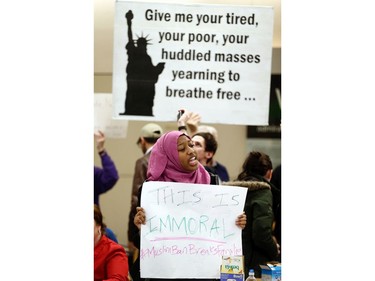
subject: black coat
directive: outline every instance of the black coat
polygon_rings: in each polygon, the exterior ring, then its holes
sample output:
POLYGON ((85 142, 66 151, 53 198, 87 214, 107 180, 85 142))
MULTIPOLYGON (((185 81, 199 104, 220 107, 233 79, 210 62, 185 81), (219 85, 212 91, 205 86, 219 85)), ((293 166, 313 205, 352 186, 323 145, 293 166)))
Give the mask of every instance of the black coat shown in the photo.
POLYGON ((248 188, 244 210, 247 217, 246 227, 242 230, 242 244, 246 276, 250 269, 254 269, 255 276, 260 279, 261 273, 260 264, 264 264, 270 261, 274 261, 278 255, 277 245, 273 238, 272 226, 274 219, 273 208, 273 197, 270 184, 266 181, 251 177, 246 181, 236 181, 223 183, 223 185, 238 186, 248 188))

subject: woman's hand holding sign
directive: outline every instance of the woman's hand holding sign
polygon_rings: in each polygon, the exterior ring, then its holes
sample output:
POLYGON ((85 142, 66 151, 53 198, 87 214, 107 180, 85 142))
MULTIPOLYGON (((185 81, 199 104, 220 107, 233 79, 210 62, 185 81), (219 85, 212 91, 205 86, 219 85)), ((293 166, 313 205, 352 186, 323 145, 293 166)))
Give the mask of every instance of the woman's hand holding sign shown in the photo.
POLYGON ((141 225, 146 223, 145 212, 145 211, 142 207, 138 207, 136 208, 137 212, 134 218, 134 223, 138 228, 139 230, 141 227, 141 225))

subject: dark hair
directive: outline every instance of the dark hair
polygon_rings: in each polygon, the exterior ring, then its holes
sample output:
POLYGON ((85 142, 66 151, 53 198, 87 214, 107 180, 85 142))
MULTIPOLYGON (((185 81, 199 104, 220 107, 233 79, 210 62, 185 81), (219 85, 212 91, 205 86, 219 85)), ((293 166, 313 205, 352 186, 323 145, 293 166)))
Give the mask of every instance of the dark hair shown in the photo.
MULTIPOLYGON (((205 151, 212 152, 215 154, 218 146, 218 144, 215 138, 211 133, 207 132, 199 132, 193 135, 196 136, 201 136, 205 141, 205 151)), ((212 158, 208 160, 209 163, 212 159, 212 158)))
POLYGON ((154 138, 144 137, 144 140, 149 143, 151 144, 155 144, 158 139, 159 138, 154 138))
POLYGON ((196 136, 200 136, 204 138, 205 140, 205 151, 212 152, 215 154, 218 146, 218 144, 216 140, 212 134, 207 132, 200 132, 193 135, 196 136))
POLYGON ((94 219, 96 223, 96 224, 101 226, 101 233, 105 234, 106 225, 103 221, 103 217, 100 209, 98 205, 96 204, 94 204, 94 219))
POLYGON ((238 180, 243 180, 248 177, 249 177, 250 174, 255 174, 261 176, 265 176, 268 170, 273 169, 272 162, 270 158, 267 154, 261 152, 255 151, 251 151, 242 166, 242 171, 238 176, 238 180))

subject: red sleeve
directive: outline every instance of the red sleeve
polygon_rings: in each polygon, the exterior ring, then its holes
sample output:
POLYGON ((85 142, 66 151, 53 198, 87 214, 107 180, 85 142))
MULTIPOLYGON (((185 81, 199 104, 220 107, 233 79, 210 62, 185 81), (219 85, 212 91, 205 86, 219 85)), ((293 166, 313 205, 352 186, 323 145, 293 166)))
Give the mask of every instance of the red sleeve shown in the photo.
POLYGON ((128 276, 128 258, 123 246, 122 246, 118 244, 112 244, 111 246, 111 250, 107 258, 107 279, 103 280, 104 281, 129 281, 128 276))

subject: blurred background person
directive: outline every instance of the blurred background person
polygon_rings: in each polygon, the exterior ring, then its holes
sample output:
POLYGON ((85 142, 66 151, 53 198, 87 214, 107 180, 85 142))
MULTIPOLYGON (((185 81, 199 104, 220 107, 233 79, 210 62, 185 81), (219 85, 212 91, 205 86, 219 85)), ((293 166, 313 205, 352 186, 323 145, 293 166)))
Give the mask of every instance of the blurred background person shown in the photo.
MULTIPOLYGON (((217 175, 217 173, 215 169, 210 165, 213 161, 213 157, 217 149, 217 143, 213 135, 207 132, 198 132, 192 136, 192 140, 194 144, 194 148, 197 154, 198 161, 204 166, 207 171, 216 175, 217 175)), ((220 178, 218 176, 219 182, 220 183, 221 182, 220 178)))
POLYGON ((273 233, 274 214, 273 209, 273 199, 272 188, 270 182, 272 175, 273 166, 270 157, 266 154, 257 151, 253 151, 249 153, 242 166, 242 170, 235 181, 222 184, 226 185, 239 186, 248 188, 245 204, 245 211, 247 218, 247 223, 242 232, 242 244, 244 259, 246 279, 249 269, 254 269, 256 279, 261 277, 261 269, 259 265, 264 264, 271 261, 275 261, 280 254, 280 247, 273 233))
MULTIPOLYGON (((212 168, 219 177, 222 182, 225 182, 230 180, 229 174, 226 167, 222 164, 215 160, 213 156, 211 161, 207 165, 212 168)), ((197 129, 197 132, 206 132, 210 133, 214 136, 217 143, 218 144, 219 143, 218 138, 218 133, 215 127, 207 125, 199 125, 197 129)))
MULTIPOLYGON (((280 191, 278 193, 275 188, 274 194, 275 193, 276 200, 274 200, 274 210, 275 220, 274 233, 279 245, 280 245, 280 252, 282 247, 281 240, 281 227, 282 229, 281 222, 281 181, 281 173, 282 175, 281 168, 281 164, 280 164, 273 170, 272 177, 270 182, 280 191)), ((277 260, 281 262, 281 254, 280 254, 278 259, 277 260)))
MULTIPOLYGON (((218 147, 218 133, 215 127, 207 125, 200 125, 201 120, 201 116, 197 113, 192 112, 182 109, 180 111, 181 113, 178 119, 178 130, 186 133, 191 136, 193 136, 199 132, 205 132, 209 133, 213 135, 216 141, 218 147)), ((230 179, 228 171, 225 166, 214 159, 213 155, 211 159, 206 165, 207 167, 211 167, 212 169, 222 182, 229 181, 230 179)))
POLYGON ((99 195, 104 193, 113 188, 117 182, 119 178, 118 172, 116 166, 107 152, 104 146, 105 140, 105 136, 103 132, 99 131, 94 134, 96 145, 97 151, 100 157, 101 161, 102 167, 94 166, 94 204, 100 206, 99 201, 99 195))
MULTIPOLYGON (((119 175, 116 167, 114 163, 104 147, 105 141, 105 137, 104 133, 99 130, 97 133, 94 133, 94 137, 96 142, 96 148, 101 160, 102 167, 94 166, 94 204, 100 206, 99 201, 99 196, 104 193, 113 188, 119 179, 119 175)), ((117 238, 114 232, 109 228, 107 228, 106 235, 111 239, 116 242, 118 242, 117 238)))
POLYGON ((129 270, 128 265, 128 258, 126 253, 124 247, 117 243, 116 243, 104 235, 106 231, 106 226, 103 220, 102 214, 98 205, 94 204, 94 281, 128 281, 129 270))
POLYGON ((136 212, 136 208, 138 203, 138 192, 140 187, 146 179, 149 159, 152 149, 155 143, 163 133, 163 129, 157 124, 153 123, 149 123, 141 128, 139 136, 137 143, 138 147, 142 150, 143 156, 137 159, 135 164, 133 180, 132 185, 131 208, 129 213, 128 232, 128 248, 130 253, 132 257, 132 261, 135 260, 138 254, 138 249, 134 246, 133 237, 138 234, 138 228, 134 224, 134 217, 136 212))

